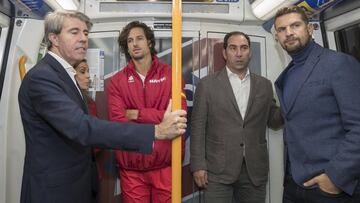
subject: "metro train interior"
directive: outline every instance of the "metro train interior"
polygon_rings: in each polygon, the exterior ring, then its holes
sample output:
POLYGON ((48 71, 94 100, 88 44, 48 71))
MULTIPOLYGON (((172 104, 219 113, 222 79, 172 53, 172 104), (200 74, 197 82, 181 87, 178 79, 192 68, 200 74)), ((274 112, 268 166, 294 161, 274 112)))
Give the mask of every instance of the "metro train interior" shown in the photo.
MULTIPOLYGON (((172 0, 21 0, 0 0, 0 202, 7 203, 19 202, 25 150, 24 134, 18 104, 18 91, 21 83, 20 70, 30 70, 46 52, 44 41, 44 18, 47 12, 61 9, 81 11, 90 17, 93 27, 89 35, 89 48, 87 56, 90 68, 90 76, 93 83, 89 93, 96 102, 98 118, 108 119, 105 90, 110 78, 126 65, 125 55, 119 48, 117 41, 120 32, 125 25, 134 20, 143 21, 155 31, 157 55, 163 62, 171 64, 172 44, 172 0)), ((232 31, 242 31, 250 36, 253 54, 250 64, 250 71, 263 76, 274 82, 281 72, 291 60, 274 38, 273 17, 276 10, 287 5, 302 5, 307 11, 315 28, 313 37, 316 42, 327 48, 350 54, 360 61, 360 0, 311 0, 182 0, 182 75, 185 85, 188 110, 188 118, 190 118, 193 104, 193 97, 198 81, 205 76, 223 68, 225 63, 222 54, 222 41, 225 34, 232 31), (311 7, 311 2, 318 7, 311 7)), ((270 164, 266 203, 279 203, 282 199, 283 167, 283 140, 282 131, 274 131, 267 129, 267 138, 270 164)), ((104 172, 100 186, 100 203, 120 202, 121 187, 117 176, 113 150, 103 150, 98 162, 104 172)), ((202 202, 202 192, 194 185, 189 165, 189 133, 186 132, 186 152, 182 167, 182 203, 202 202)))

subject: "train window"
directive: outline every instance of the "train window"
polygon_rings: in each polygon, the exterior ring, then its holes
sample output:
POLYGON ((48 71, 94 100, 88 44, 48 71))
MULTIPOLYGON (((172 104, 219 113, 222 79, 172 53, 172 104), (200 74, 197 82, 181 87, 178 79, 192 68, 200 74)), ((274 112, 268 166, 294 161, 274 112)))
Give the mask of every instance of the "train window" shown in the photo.
POLYGON ((356 24, 351 26, 335 32, 335 35, 337 50, 353 55, 355 57, 360 61, 360 37, 359 39, 360 33, 360 24, 356 24))

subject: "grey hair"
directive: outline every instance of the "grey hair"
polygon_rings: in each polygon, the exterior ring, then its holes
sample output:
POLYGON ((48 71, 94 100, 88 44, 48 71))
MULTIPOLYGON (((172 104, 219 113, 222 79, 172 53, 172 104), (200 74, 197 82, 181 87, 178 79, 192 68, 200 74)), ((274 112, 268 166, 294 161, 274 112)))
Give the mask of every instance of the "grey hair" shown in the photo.
POLYGON ((45 35, 44 39, 48 49, 52 48, 52 44, 48 37, 50 33, 53 33, 57 35, 60 34, 65 20, 67 18, 75 18, 80 20, 84 22, 89 30, 91 29, 92 25, 91 21, 90 23, 90 18, 84 14, 80 12, 72 10, 66 10, 64 11, 58 11, 52 12, 47 14, 45 18, 45 35))

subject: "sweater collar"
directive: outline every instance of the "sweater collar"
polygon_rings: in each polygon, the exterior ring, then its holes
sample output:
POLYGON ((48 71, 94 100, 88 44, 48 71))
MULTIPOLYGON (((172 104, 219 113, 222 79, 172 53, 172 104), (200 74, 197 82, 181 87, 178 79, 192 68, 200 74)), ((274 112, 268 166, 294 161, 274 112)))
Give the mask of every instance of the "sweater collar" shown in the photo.
POLYGON ((310 40, 306 46, 301 50, 295 53, 291 54, 290 55, 293 60, 294 65, 295 64, 304 63, 310 54, 313 48, 314 48, 315 42, 312 40, 310 40))

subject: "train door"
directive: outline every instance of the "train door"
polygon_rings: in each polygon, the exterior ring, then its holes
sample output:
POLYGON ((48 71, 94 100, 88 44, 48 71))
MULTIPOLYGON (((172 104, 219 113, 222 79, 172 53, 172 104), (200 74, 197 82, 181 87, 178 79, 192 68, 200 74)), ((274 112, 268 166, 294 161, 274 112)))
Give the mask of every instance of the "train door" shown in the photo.
MULTIPOLYGON (((5 111, 1 104, 0 113, 0 168, 0 202, 5 202, 6 198, 6 185, 7 155, 7 150, 6 143, 7 137, 6 139, 4 120, 2 119, 6 119, 4 115, 5 111)), ((1 13, 0 14, 0 104, 5 102, 7 100, 2 96, 6 67, 2 64, 4 64, 4 56, 6 44, 6 40, 8 35, 10 19, 9 17, 1 13)))
MULTIPOLYGON (((270 164, 269 177, 269 181, 267 187, 267 193, 266 202, 278 202, 281 196, 282 192, 281 188, 278 187, 278 183, 282 178, 282 171, 276 170, 274 169, 283 164, 280 162, 282 161, 277 155, 279 150, 278 144, 280 142, 276 139, 280 137, 274 135, 280 132, 275 132, 269 129, 268 128, 266 136, 268 143, 269 156, 270 164)), ((225 62, 222 55, 223 45, 223 39, 226 33, 218 32, 213 32, 209 31, 207 34, 207 54, 208 74, 211 74, 221 69, 225 66, 225 62)), ((266 62, 266 38, 261 36, 249 35, 251 43, 252 55, 249 67, 251 72, 264 77, 268 77, 268 70, 266 62)))
MULTIPOLYGON (((105 91, 99 91, 95 93, 95 98, 97 109, 97 116, 103 119, 108 119, 106 97, 105 93, 107 85, 113 75, 119 71, 127 64, 124 53, 119 48, 117 40, 120 32, 115 30, 116 31, 95 31, 89 35, 89 49, 99 49, 104 51, 104 81, 105 91)), ((199 31, 184 31, 182 35, 182 67, 183 79, 185 83, 185 91, 187 99, 188 112, 189 118, 191 115, 193 94, 196 89, 192 82, 198 78, 195 73, 199 68, 199 31)), ((117 202, 119 201, 121 191, 118 176, 117 168, 113 150, 101 150, 101 155, 97 161, 100 166, 101 175, 100 186, 100 202, 104 203, 117 202)), ((157 30, 154 27, 154 32, 156 40, 156 48, 160 61, 171 65, 172 51, 172 33, 168 30, 157 30)), ((189 157, 189 130, 187 130, 186 136, 186 151, 183 163, 183 181, 182 185, 183 197, 183 202, 191 202, 194 196, 194 187, 192 177, 190 172, 189 157)))
POLYGON ((28 70, 36 64, 38 58, 38 54, 43 36, 42 30, 44 26, 43 21, 25 18, 15 18, 13 22, 13 27, 10 44, 5 51, 8 55, 6 69, 3 82, 0 105, 0 148, 1 152, 0 159, 0 192, 0 202, 19 202, 22 178, 25 149, 25 145, 24 134, 20 114, 18 102, 18 90, 21 84, 19 66, 20 59, 25 58, 27 59, 22 62, 26 72, 28 70))
MULTIPOLYGON (((194 83, 197 79, 196 72, 199 68, 199 35, 200 37, 199 31, 191 31, 187 30, 182 32, 182 77, 185 84, 184 88, 187 100, 187 104, 188 120, 190 120, 191 116, 193 101, 193 96, 195 89, 194 83)), ((190 129, 191 125, 186 132, 185 137, 185 156, 182 165, 182 192, 183 202, 192 202, 196 198, 195 189, 193 182, 192 176, 190 172, 190 145, 189 141, 190 129)), ((155 33, 157 54, 161 61, 168 64, 172 65, 172 35, 171 31, 157 30, 155 33)))

